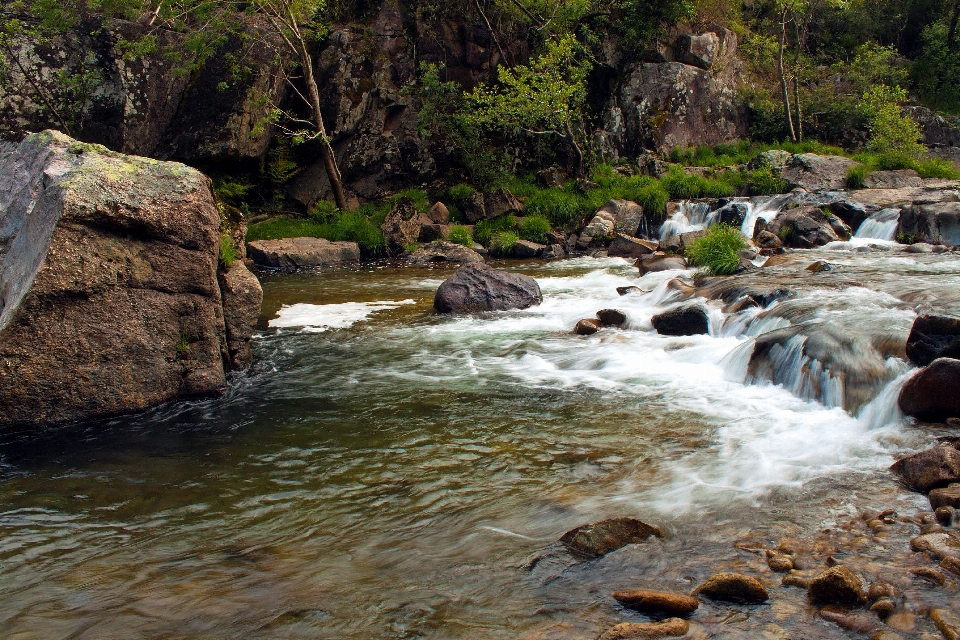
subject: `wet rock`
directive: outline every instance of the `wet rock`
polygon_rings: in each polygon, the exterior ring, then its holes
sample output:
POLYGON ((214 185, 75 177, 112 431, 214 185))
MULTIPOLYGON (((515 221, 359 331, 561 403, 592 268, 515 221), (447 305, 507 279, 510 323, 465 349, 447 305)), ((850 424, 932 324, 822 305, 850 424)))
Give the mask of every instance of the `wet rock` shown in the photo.
POLYGON ((918 187, 922 186, 923 182, 919 174, 915 171, 911 169, 903 170, 891 170, 875 171, 868 174, 864 180, 864 187, 872 189, 896 189, 918 187))
POLYGON ((644 240, 622 234, 618 234, 608 247, 608 256, 613 257, 620 257, 637 258, 654 253, 660 247, 658 242, 644 240))
POLYGON ((567 254, 566 250, 562 244, 550 244, 545 247, 540 257, 544 260, 555 260, 565 258, 567 254))
POLYGON ((960 640, 960 616, 948 609, 934 608, 929 611, 928 615, 943 636, 945 640, 960 640))
POLYGON ((949 418, 960 416, 960 360, 949 358, 938 358, 909 379, 901 391, 899 398, 899 406, 906 415, 929 421, 942 422, 949 418))
POLYGON ((637 203, 629 200, 611 199, 606 202, 600 210, 611 214, 614 220, 615 232, 633 237, 649 233, 649 230, 643 207, 637 203))
MULTIPOLYGON (((844 223, 834 216, 828 217, 821 208, 814 206, 805 206, 791 209, 779 215, 767 225, 767 230, 777 235, 782 241, 785 246, 797 248, 811 248, 841 240, 836 228, 844 223)), ((852 233, 842 232, 849 238, 852 233)))
POLYGON ((864 591, 861 579, 848 568, 838 565, 820 573, 810 582, 809 593, 810 597, 815 603, 824 604, 847 605, 864 605, 867 601, 867 596, 864 591))
POLYGON ((541 256, 546 246, 531 241, 523 240, 517 240, 514 244, 511 250, 512 257, 518 259, 532 259, 541 256))
POLYGON ((708 318, 705 310, 697 305, 690 305, 676 308, 660 314, 655 315, 650 319, 656 331, 662 335, 683 336, 705 334, 709 333, 708 318))
POLYGON ((900 635, 895 632, 887 630, 879 630, 870 636, 869 640, 904 640, 904 638, 900 635))
POLYGON ((662 622, 652 623, 635 623, 627 622, 621 623, 604 632, 597 640, 649 640, 663 638, 683 636, 687 633, 690 627, 688 622, 679 618, 672 618, 662 622))
POLYGON ((786 554, 775 554, 767 557, 767 563, 772 571, 784 573, 791 571, 794 567, 793 558, 786 554))
POLYGON ((944 532, 923 534, 912 539, 910 545, 914 551, 927 553, 939 560, 949 557, 960 559, 960 539, 950 533, 944 532))
POLYGON ((911 236, 929 244, 940 245, 960 245, 960 202, 943 202, 934 204, 919 204, 906 208, 901 215, 898 231, 898 235, 911 236))
POLYGON ((670 270, 680 270, 688 268, 682 256, 671 256, 655 253, 639 259, 638 264, 641 277, 648 273, 665 271, 670 270))
POLYGON ((619 310, 613 309, 604 309, 597 312, 597 317, 604 326, 619 326, 625 323, 627 318, 626 314, 619 310))
POLYGON ((613 518, 578 527, 564 534, 560 541, 567 549, 576 555, 591 558, 605 555, 628 544, 641 543, 652 537, 663 537, 663 533, 660 529, 633 518, 613 518))
POLYGON ((877 620, 864 614, 850 613, 838 607, 826 606, 820 612, 820 617, 845 629, 859 633, 871 633, 876 631, 882 626, 877 620))
POLYGON ((781 584, 784 586, 792 586, 804 589, 809 589, 810 580, 811 579, 798 573, 791 573, 783 577, 781 584))
POLYGON ((869 217, 873 208, 869 211, 863 204, 844 199, 839 199, 826 204, 825 209, 837 217, 842 221, 850 228, 855 231, 859 229, 860 225, 869 217))
POLYGON ((954 507, 950 506, 943 506, 935 508, 935 515, 939 523, 945 527, 947 527, 951 525, 954 519, 956 511, 954 507))
POLYGON ((871 600, 878 600, 882 598, 893 598, 897 597, 897 590, 892 584, 885 582, 878 582, 870 585, 868 592, 868 598, 871 600))
POLYGON ((228 352, 232 369, 239 370, 247 369, 252 361, 249 343, 252 337, 260 313, 263 297, 262 288, 256 276, 251 273, 239 259, 232 266, 221 271, 218 278, 221 292, 228 352))
POLYGON ((737 228, 741 227, 749 210, 749 205, 744 202, 735 202, 726 204, 716 211, 716 219, 717 223, 726 224, 737 228))
POLYGON ((812 263, 805 269, 813 273, 818 273, 827 271, 831 271, 835 268, 831 264, 825 261, 820 260, 812 263))
POLYGON ((431 222, 418 213, 413 202, 410 198, 402 197, 396 203, 384 220, 380 228, 386 241, 388 254, 393 255, 400 255, 405 251, 407 246, 418 241, 422 224, 431 222))
POLYGON ((956 558, 951 556, 948 556, 942 559, 939 566, 943 569, 952 573, 957 576, 960 576, 960 558, 956 558))
POLYGON ((902 477, 907 486, 916 491, 925 492, 938 487, 942 487, 960 481, 960 451, 948 444, 940 444, 933 447, 902 459, 893 464, 890 469, 902 477))
POLYGON ((434 301, 435 308, 442 313, 465 313, 514 309, 522 309, 538 305, 542 302, 542 294, 536 281, 528 276, 496 270, 482 263, 471 263, 458 269, 456 273, 441 284, 436 293, 434 301))
POLYGON ((694 590, 691 595, 702 595, 714 600, 720 600, 748 604, 760 604, 767 601, 768 593, 761 583, 754 578, 736 573, 720 573, 713 576, 694 590))
POLYGON ((616 233, 616 221, 612 213, 605 209, 599 209, 585 228, 581 231, 578 246, 584 245, 588 245, 595 240, 604 240, 614 238, 616 233), (589 241, 584 240, 585 237, 590 237, 589 241))
POLYGON ((438 240, 442 240, 448 237, 450 232, 451 226, 447 224, 421 224, 418 238, 418 242, 423 243, 428 243, 438 240))
POLYGON ((921 366, 927 366, 936 359, 942 357, 960 359, 960 318, 925 314, 918 317, 914 322, 907 340, 906 353, 910 360, 921 366))
POLYGON ((779 237, 767 230, 763 230, 758 233, 754 239, 755 244, 762 250, 773 251, 782 250, 783 244, 779 237))
POLYGON ((617 287, 616 290, 618 295, 622 296, 640 293, 644 293, 643 290, 636 286, 624 286, 622 287, 617 287))
POLYGON ((261 240, 248 243, 248 255, 258 266, 289 271, 322 267, 340 266, 359 263, 360 257, 359 246, 354 242, 332 242, 319 238, 302 237, 271 240, 261 240))
MULTIPOLYGON (((941 586, 945 583, 946 579, 942 573, 931 567, 919 567, 910 570, 910 573, 920 578, 941 586)), ((901 630, 909 630, 899 627, 895 627, 901 630)))
POLYGON ((699 607, 699 601, 695 598, 685 594, 679 594, 646 590, 624 590, 613 593, 613 598, 625 606, 649 614, 664 614, 676 617, 686 617, 699 607))
POLYGON ((893 614, 896 609, 895 603, 889 599, 885 598, 878 599, 870 608, 870 611, 874 612, 880 619, 884 619, 893 614))
POLYGON ((435 224, 440 225, 447 225, 450 221, 450 212, 444 203, 438 201, 433 204, 426 214, 426 217, 435 224))
POLYGON ((440 263, 450 263, 463 264, 484 262, 483 256, 470 248, 448 241, 437 241, 422 246, 416 251, 407 256, 406 260, 414 264, 425 265, 440 263))
POLYGON ((943 488, 939 488, 931 490, 928 496, 931 504, 931 508, 935 510, 939 508, 948 506, 956 509, 960 508, 960 483, 952 483, 948 486, 943 488))
POLYGON ((603 328, 603 324, 599 320, 592 318, 586 318, 578 321, 574 329, 574 333, 578 335, 591 335, 603 328))
POLYGON ((809 192, 845 189, 849 169, 858 164, 848 158, 837 156, 822 156, 808 153, 791 156, 782 172, 783 179, 787 181, 792 188, 800 187, 809 192))

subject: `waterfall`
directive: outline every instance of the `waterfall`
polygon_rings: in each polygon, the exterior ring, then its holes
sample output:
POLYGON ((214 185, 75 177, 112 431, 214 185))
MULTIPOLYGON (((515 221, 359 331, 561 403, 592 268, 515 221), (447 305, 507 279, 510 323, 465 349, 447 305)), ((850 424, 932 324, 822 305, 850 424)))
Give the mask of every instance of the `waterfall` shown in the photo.
POLYGON ((855 238, 866 238, 890 241, 894 240, 895 238, 901 212, 900 208, 886 208, 875 213, 861 223, 855 234, 855 238))
POLYGON ((712 225, 715 221, 717 212, 711 212, 709 204, 684 201, 680 201, 673 215, 662 224, 660 231, 660 240, 663 241, 672 236, 693 231, 702 230, 712 225))
POLYGON ((780 210, 784 200, 789 199, 789 194, 785 196, 770 196, 751 200, 746 203, 748 209, 741 227, 741 232, 748 238, 753 238, 755 226, 758 219, 762 219, 766 222, 770 222, 776 217, 780 210))

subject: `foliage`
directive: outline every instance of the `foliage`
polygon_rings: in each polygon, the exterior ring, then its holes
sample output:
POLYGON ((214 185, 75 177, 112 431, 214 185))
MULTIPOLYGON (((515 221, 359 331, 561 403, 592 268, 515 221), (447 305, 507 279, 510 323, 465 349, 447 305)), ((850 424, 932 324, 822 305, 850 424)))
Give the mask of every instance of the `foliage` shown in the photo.
POLYGON ((697 4, 694 0, 618 0, 613 3, 622 18, 621 25, 626 40, 643 43, 660 34, 665 26, 674 25, 690 18, 697 4))
POLYGON ((513 232, 517 227, 517 219, 512 215, 508 214, 494 219, 482 220, 476 223, 473 235, 475 240, 480 244, 488 247, 492 239, 495 234, 501 232, 513 232))
POLYGON ((723 177, 709 178, 695 174, 687 175, 680 167, 672 167, 661 180, 663 186, 669 194, 671 198, 676 200, 706 197, 727 197, 735 194, 737 188, 732 184, 730 176, 724 175, 723 177))
POLYGON ((322 200, 315 202, 309 213, 309 217, 313 220, 319 223, 334 222, 339 216, 339 210, 332 201, 322 200))
POLYGON ((556 225, 561 226, 576 221, 593 212, 592 203, 581 194, 575 193, 563 188, 554 187, 546 189, 535 189, 525 202, 525 210, 529 214, 546 218, 556 225))
POLYGON ((551 228, 549 220, 545 217, 541 215, 528 215, 520 220, 519 227, 519 237, 522 239, 542 244, 547 243, 547 235, 551 228))
POLYGON ((240 206, 246 195, 253 185, 245 181, 241 178, 216 173, 211 175, 213 183, 214 194, 221 201, 234 206, 240 206))
POLYGON ((749 193, 754 196, 784 193, 789 190, 789 184, 777 174, 770 167, 762 167, 748 173, 747 180, 749 193))
POLYGON ((866 164, 852 165, 848 170, 846 181, 847 187, 851 189, 863 189, 866 185, 865 180, 870 171, 869 167, 866 164))
POLYGON ((416 210, 421 213, 427 212, 430 207, 430 202, 425 191, 413 188, 409 188, 400 191, 392 196, 388 200, 391 204, 395 203, 402 198, 407 198, 411 200, 416 210))
POLYGON ((884 154, 892 154, 909 159, 917 160, 926 152, 926 148, 920 143, 922 133, 917 123, 908 115, 903 114, 899 103, 905 101, 907 97, 905 90, 884 85, 877 85, 865 92, 863 98, 863 110, 871 118, 870 131, 871 137, 867 147, 872 151, 884 154))
POLYGON ((334 241, 350 241, 357 242, 364 257, 368 258, 377 257, 383 254, 385 241, 379 227, 361 211, 339 213, 334 220, 327 221, 299 218, 275 218, 249 226, 246 241, 295 237, 316 237, 334 241))
POLYGON ((460 225, 453 225, 450 230, 449 237, 448 236, 449 241, 468 247, 472 246, 473 242, 473 238, 470 230, 468 227, 460 225))
POLYGON ((739 266, 739 251, 747 247, 746 241, 739 229, 723 224, 711 226, 702 237, 697 239, 686 248, 685 254, 689 262, 697 266, 707 267, 713 275, 726 275, 734 273, 739 266))
POLYGON ((461 204, 476 193, 475 189, 469 185, 461 183, 453 186, 448 189, 448 194, 451 200, 456 203, 461 204))
POLYGON ((226 231, 222 233, 221 238, 219 256, 219 261, 225 268, 229 268, 234 264, 238 257, 237 252, 230 234, 226 231))
POLYGON ((516 233, 511 231, 499 231, 493 234, 490 245, 490 251, 496 255, 505 256, 509 254, 518 240, 520 239, 516 233))
POLYGON ((922 51, 913 68, 913 79, 919 94, 932 109, 956 114, 960 112, 960 47, 949 42, 949 17, 945 15, 924 30, 922 51))
POLYGON ((951 162, 937 158, 928 157, 919 159, 895 153, 888 153, 882 154, 870 152, 862 152, 854 157, 861 164, 851 168, 848 172, 848 187, 853 188, 863 188, 866 176, 873 171, 909 169, 915 170, 923 178, 960 179, 960 171, 956 170, 951 162))
POLYGON ((409 242, 404 247, 406 252, 411 253, 418 251, 420 247, 417 242, 409 242))

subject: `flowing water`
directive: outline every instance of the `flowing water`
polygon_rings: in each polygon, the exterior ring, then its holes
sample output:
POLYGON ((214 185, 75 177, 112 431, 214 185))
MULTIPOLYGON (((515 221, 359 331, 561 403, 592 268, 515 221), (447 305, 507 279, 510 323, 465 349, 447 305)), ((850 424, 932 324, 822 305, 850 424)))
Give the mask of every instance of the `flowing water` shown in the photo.
MULTIPOLYGON (((866 508, 891 506, 907 513, 923 508, 924 499, 899 487, 886 469, 895 455, 929 445, 935 434, 910 425, 896 411, 896 394, 911 370, 902 357, 903 342, 918 310, 960 311, 960 255, 912 255, 880 246, 847 245, 797 253, 789 264, 714 284, 709 335, 675 338, 652 332, 650 316, 687 299, 689 271, 639 275, 622 259, 596 257, 504 266, 536 277, 545 297, 539 308, 469 317, 444 317, 431 312, 433 292, 450 271, 376 265, 352 271, 262 276, 265 298, 252 371, 236 380, 225 398, 167 406, 145 414, 41 435, 6 435, 0 451, 0 638, 510 638, 560 622, 572 637, 592 637, 619 620, 644 618, 619 609, 608 595, 617 588, 642 587, 687 591, 713 571, 734 567, 770 576, 765 564, 733 543, 811 535, 866 508), (627 547, 598 560, 578 563, 553 544, 567 529, 613 515, 638 517, 667 529, 665 540, 627 547), (577 320, 609 306, 626 312, 628 325, 581 338, 570 331, 577 320), (781 290, 768 305, 735 311, 725 303, 759 290, 781 290), (778 332, 788 332, 762 356, 751 357, 755 346, 778 332), (816 258, 830 262, 834 270, 814 275, 802 269, 816 258), (629 284, 643 290, 620 298, 614 289, 629 284)), ((798 590, 782 588, 770 582, 775 606, 755 607, 735 619, 707 607, 694 618, 730 632, 719 637, 770 637, 772 625, 795 638, 855 638, 854 634, 809 616, 798 590)), ((880 542, 857 555, 884 567, 880 542)), ((933 594, 930 604, 950 605, 954 596, 933 594)))

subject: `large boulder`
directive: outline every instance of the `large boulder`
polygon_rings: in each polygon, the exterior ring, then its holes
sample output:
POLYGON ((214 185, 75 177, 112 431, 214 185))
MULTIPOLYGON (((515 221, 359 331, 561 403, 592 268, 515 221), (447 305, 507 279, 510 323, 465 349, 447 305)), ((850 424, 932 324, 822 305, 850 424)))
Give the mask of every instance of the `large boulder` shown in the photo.
POLYGON ((437 310, 443 313, 464 313, 518 309, 522 309, 538 305, 542 302, 542 296, 539 286, 533 278, 525 275, 496 270, 482 263, 472 263, 462 267, 452 276, 442 283, 435 294, 434 305, 437 310))
POLYGON ((475 223, 481 220, 494 218, 511 213, 519 213, 523 211, 523 204, 507 189, 500 189, 495 191, 486 193, 475 193, 464 203, 463 212, 467 220, 471 223, 475 223))
POLYGON ((938 358, 909 379, 902 389, 899 398, 899 405, 904 414, 924 420, 940 422, 952 417, 960 417, 960 360, 949 358, 938 358))
POLYGON ((245 345, 259 311, 260 289, 239 262, 218 276, 218 251, 223 233, 209 178, 183 165, 118 154, 96 145, 81 144, 61 134, 49 131, 28 136, 21 144, 0 143, 0 228, 4 229, 4 249, 0 253, 0 353, 4 354, 0 375, 0 426, 33 425, 91 419, 138 411, 178 398, 223 394, 226 388, 226 374, 234 363, 240 367, 250 361, 245 345))
POLYGON ((706 70, 711 69, 720 51, 721 43, 720 39, 716 33, 709 32, 698 35, 685 34, 678 37, 676 47, 677 61, 706 70))
POLYGON ((600 241, 612 239, 616 233, 616 220, 613 213, 606 208, 602 208, 596 212, 594 216, 580 233, 580 242, 584 244, 588 244, 592 241, 600 241))
POLYGON ((629 200, 613 199, 607 201, 599 211, 609 212, 613 217, 616 232, 630 236, 636 236, 648 233, 646 221, 643 207, 637 203, 629 200))
POLYGON ((637 258, 654 253, 659 249, 659 242, 645 240, 625 235, 621 233, 612 241, 607 250, 610 257, 618 257, 637 258))
POLYGON ((917 205, 906 208, 901 215, 898 231, 898 235, 912 237, 915 242, 924 242, 932 244, 951 245, 960 245, 960 202, 941 202, 941 203, 917 205))
POLYGON ((356 264, 360 259, 360 252, 357 243, 344 241, 332 242, 321 238, 298 237, 272 240, 261 240, 248 243, 247 248, 248 254, 255 264, 261 267, 291 272, 301 269, 308 269, 356 264))
POLYGON ((915 363, 921 366, 927 366, 936 359, 942 357, 960 359, 960 318, 932 315, 921 315, 914 322, 907 340, 906 349, 906 355, 915 363))
POLYGON ((892 170, 876 171, 867 175, 864 180, 864 187, 874 189, 895 189, 921 187, 923 183, 921 177, 915 170, 909 169, 903 170, 892 170))
POLYGON ((814 153, 792 155, 782 172, 782 177, 793 187, 799 187, 809 191, 818 191, 842 189, 846 187, 848 172, 850 168, 857 165, 856 161, 840 156, 821 156, 814 153))
POLYGON ((470 248, 448 241, 437 241, 422 246, 416 251, 408 255, 406 259, 413 264, 424 265, 443 263, 465 264, 470 263, 484 263, 484 257, 470 248))
POLYGON ((420 215, 411 199, 402 196, 395 204, 384 220, 380 228, 384 236, 388 253, 392 255, 398 255, 404 252, 407 246, 418 241, 422 226, 433 224, 430 219, 420 215))
POLYGON ((836 241, 849 239, 852 235, 851 230, 836 216, 828 216, 821 208, 814 206, 805 206, 791 209, 779 215, 767 225, 767 229, 778 236, 783 242, 785 246, 799 248, 810 248, 836 241))
POLYGON ((907 486, 917 491, 926 492, 938 487, 946 487, 955 482, 960 482, 960 451, 948 443, 942 443, 935 446, 897 461, 889 468, 895 473, 902 477, 907 486))

